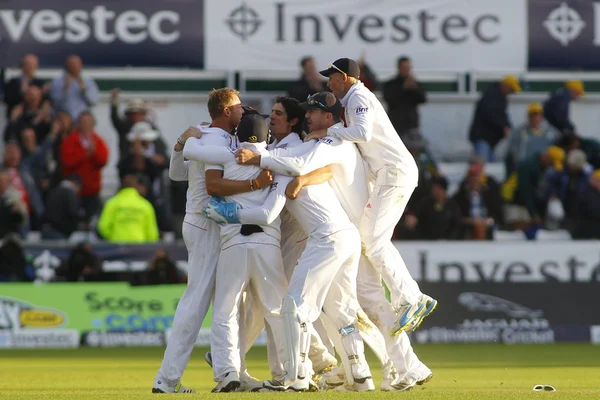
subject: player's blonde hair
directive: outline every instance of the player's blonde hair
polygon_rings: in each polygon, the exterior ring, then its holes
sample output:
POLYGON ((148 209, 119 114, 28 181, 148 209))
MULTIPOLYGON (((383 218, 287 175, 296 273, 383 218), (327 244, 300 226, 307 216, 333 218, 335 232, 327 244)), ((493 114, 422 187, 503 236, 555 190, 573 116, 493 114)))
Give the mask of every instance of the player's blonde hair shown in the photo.
POLYGON ((211 119, 214 119, 222 115, 225 109, 231 105, 235 101, 239 94, 237 90, 229 88, 223 88, 219 89, 214 89, 209 93, 208 104, 208 109, 211 119))
POLYGON ((353 85, 359 82, 359 79, 358 79, 354 77, 348 76, 347 79, 349 83, 353 85))

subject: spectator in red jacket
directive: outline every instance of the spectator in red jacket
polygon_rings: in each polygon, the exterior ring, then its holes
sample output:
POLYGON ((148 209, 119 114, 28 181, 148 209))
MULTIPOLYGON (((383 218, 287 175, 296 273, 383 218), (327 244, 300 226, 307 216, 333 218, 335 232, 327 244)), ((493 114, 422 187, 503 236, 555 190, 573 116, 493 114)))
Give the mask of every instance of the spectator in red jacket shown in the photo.
POLYGON ((99 196, 101 188, 101 171, 108 161, 108 148, 105 143, 98 134, 94 131, 95 121, 94 117, 88 110, 79 115, 77 130, 63 140, 61 147, 61 161, 63 169, 63 176, 66 177, 75 174, 81 177, 82 181, 82 185, 80 193, 81 204, 85 212, 86 219, 89 219, 100 211, 101 205, 99 196))

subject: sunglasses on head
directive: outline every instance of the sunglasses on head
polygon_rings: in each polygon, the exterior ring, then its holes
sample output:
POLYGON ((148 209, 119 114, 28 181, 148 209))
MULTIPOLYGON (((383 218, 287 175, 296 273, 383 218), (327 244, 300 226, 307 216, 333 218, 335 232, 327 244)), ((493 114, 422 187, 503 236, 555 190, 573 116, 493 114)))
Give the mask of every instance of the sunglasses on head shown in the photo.
POLYGON ((311 95, 310 94, 307 98, 306 103, 309 105, 316 105, 324 109, 327 109, 327 106, 317 100, 311 95))
POLYGON ((341 73, 345 75, 347 75, 346 72, 342 71, 339 67, 338 68, 335 64, 331 63, 328 65, 328 69, 334 69, 341 73))
POLYGON ((537 385, 533 387, 533 391, 548 391, 552 392, 556 390, 553 386, 549 385, 537 385))

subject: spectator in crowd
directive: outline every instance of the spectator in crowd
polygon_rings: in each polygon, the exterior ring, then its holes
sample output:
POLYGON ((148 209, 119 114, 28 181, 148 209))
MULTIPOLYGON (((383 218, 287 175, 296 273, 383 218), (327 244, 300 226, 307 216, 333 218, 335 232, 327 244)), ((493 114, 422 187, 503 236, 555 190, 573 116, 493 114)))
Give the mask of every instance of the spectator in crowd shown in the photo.
POLYGON ((136 174, 137 184, 136 189, 137 187, 139 194, 151 203, 155 211, 158 227, 160 232, 172 232, 173 230, 172 216, 167 207, 164 196, 160 195, 155 195, 153 189, 153 185, 148 176, 141 174, 136 174))
MULTIPOLYGON (((129 135, 132 133, 134 125, 140 122, 144 122, 150 126, 149 130, 159 132, 158 127, 148 118, 148 108, 145 102, 141 99, 133 99, 128 102, 122 118, 119 114, 119 99, 120 89, 116 88, 111 93, 111 100, 110 113, 112 123, 119 136, 119 147, 120 151, 119 160, 123 159, 129 153, 130 147, 129 135)), ((160 160, 159 166, 166 167, 168 161, 167 158, 166 145, 159 134, 152 143, 156 153, 163 156, 165 160, 160 160)))
POLYGON ((21 146, 23 149, 23 157, 21 163, 22 167, 30 173, 40 191, 43 198, 49 189, 51 184, 49 161, 53 156, 53 148, 58 132, 54 123, 51 132, 39 146, 35 132, 32 127, 27 127, 22 131, 21 136, 22 141, 21 146))
POLYGON ((69 176, 75 174, 81 177, 82 183, 82 187, 80 192, 81 204, 85 212, 85 218, 89 221, 101 208, 100 196, 101 186, 101 173, 108 160, 109 151, 105 143, 99 135, 94 131, 95 121, 94 116, 88 111, 84 111, 79 116, 77 129, 63 140, 61 147, 61 162, 63 169, 63 176, 69 176))
POLYGON ((17 235, 9 235, 4 238, 2 245, 0 247, 0 282, 30 282, 34 280, 34 273, 27 268, 27 263, 24 250, 17 235))
POLYGON ((54 109, 67 111, 71 116, 73 120, 78 120, 80 114, 89 109, 97 103, 99 96, 99 91, 95 82, 90 78, 84 76, 82 72, 83 66, 81 58, 76 55, 70 55, 65 62, 65 70, 63 75, 53 81, 50 90, 50 95, 54 109))
POLYGON ((558 170, 562 169, 565 157, 564 150, 556 146, 551 146, 543 152, 537 153, 531 156, 517 165, 516 171, 512 173, 502 187, 502 195, 504 200, 507 204, 505 208, 505 219, 507 224, 515 229, 524 230, 531 226, 541 226, 545 215, 545 205, 536 196, 536 191, 546 170, 553 167, 558 170))
POLYGON ((483 157, 475 155, 470 159, 468 168, 465 179, 461 183, 458 192, 454 195, 453 199, 459 207, 463 228, 463 238, 478 240, 491 239, 494 225, 502 225, 502 201, 499 184, 491 177, 487 176, 484 172, 485 162, 483 157))
POLYGON ((577 149, 573 149, 567 154, 566 163, 566 168, 550 168, 544 175, 538 187, 537 195, 539 199, 543 204, 547 204, 553 198, 559 199, 564 211, 564 227, 572 231, 577 209, 578 199, 584 191, 588 185, 591 169, 587 164, 587 160, 584 151, 577 149))
POLYGON ((154 242, 159 239, 159 235, 155 212, 150 202, 141 196, 136 187, 138 184, 136 176, 132 175, 126 175, 122 181, 122 188, 117 194, 107 201, 98 222, 98 231, 103 238, 108 241, 122 243, 145 243, 154 242))
POLYGON ((427 147, 427 140, 418 132, 414 132, 404 137, 403 141, 407 148, 411 153, 417 163, 419 171, 419 184, 413 193, 410 199, 402 218, 395 231, 395 237, 402 239, 407 239, 415 237, 415 215, 420 204, 423 200, 431 194, 431 180, 439 175, 439 170, 436 161, 427 147))
POLYGON ((24 168, 21 163, 22 154, 19 146, 15 142, 10 142, 5 145, 4 160, 4 166, 9 176, 12 187, 18 191, 23 201, 27 206, 27 210, 30 216, 30 229, 38 230, 45 208, 40 192, 35 182, 28 169, 24 168))
POLYGON ((516 170, 517 164, 523 161, 535 153, 543 152, 557 140, 558 136, 557 132, 544 121, 542 104, 537 103, 531 103, 528 107, 528 112, 527 114, 528 122, 512 132, 509 141, 509 148, 505 159, 506 173, 506 177, 516 170))
POLYGON ((396 131, 403 140, 407 135, 421 134, 419 113, 418 109, 419 105, 426 102, 426 95, 422 87, 416 80, 412 72, 412 64, 409 58, 404 56, 399 59, 397 64, 398 70, 398 75, 393 79, 385 83, 383 89, 383 93, 384 99, 388 106, 388 115, 396 131))
POLYGON ((300 63, 302 70, 302 74, 299 80, 293 83, 288 90, 288 96, 294 98, 301 102, 305 101, 309 95, 326 90, 328 90, 323 80, 316 67, 315 61, 311 56, 303 57, 300 63))
POLYGON ((566 82, 564 86, 553 92, 544 104, 544 116, 549 123, 554 127, 563 135, 577 133, 576 128, 570 119, 570 107, 571 101, 574 101, 585 94, 583 83, 578 80, 571 80, 566 82))
POLYGON ((79 194, 82 186, 81 178, 77 175, 73 174, 64 179, 59 185, 50 192, 47 202, 47 208, 45 218, 45 223, 42 227, 42 237, 45 239, 67 239, 78 229, 81 213, 79 194))
POLYGON ((416 239, 425 240, 451 240, 459 238, 462 217, 457 204, 449 198, 447 193, 448 187, 448 181, 443 176, 434 176, 431 181, 431 188, 430 195, 424 198, 418 206, 413 223, 416 227, 416 239))
POLYGON ((576 134, 570 134, 565 136, 559 141, 558 145, 565 149, 568 152, 575 149, 580 149, 586 154, 587 162, 595 168, 600 168, 600 143, 598 140, 590 138, 585 138, 581 137, 576 134))
POLYGON ((52 124, 51 134, 56 135, 56 138, 54 142, 52 157, 49 161, 49 165, 48 167, 51 172, 51 186, 54 187, 58 185, 63 179, 63 167, 60 161, 61 159, 61 149, 63 141, 73 132, 73 122, 69 113, 65 111, 60 111, 56 114, 52 124))
POLYGON ((481 156, 487 162, 495 161, 494 152, 495 147, 502 139, 511 133, 511 124, 507 112, 508 103, 507 99, 509 94, 521 92, 521 87, 518 78, 514 76, 505 76, 501 81, 492 85, 484 91, 476 106, 472 123, 470 128, 469 139, 473 144, 475 153, 481 156))
POLYGON ((4 83, 4 101, 7 107, 6 114, 7 118, 9 118, 14 107, 22 103, 27 92, 30 86, 37 86, 46 97, 49 89, 49 84, 47 84, 42 80, 35 77, 39 62, 38 61, 38 57, 34 54, 29 53, 23 56, 20 62, 21 76, 13 78, 9 81, 4 83))
POLYGON ((165 249, 163 248, 158 248, 155 253, 152 259, 149 261, 145 279, 145 284, 148 285, 175 284, 182 283, 182 279, 180 278, 178 270, 174 262, 169 257, 165 249))
POLYGON ((4 138, 5 142, 13 140, 21 143, 20 133, 26 126, 30 126, 34 128, 37 136, 37 142, 41 143, 45 138, 50 130, 51 118, 51 108, 49 103, 43 103, 42 92, 38 86, 30 85, 25 93, 23 102, 17 105, 13 108, 9 117, 9 122, 4 131, 4 138))
POLYGON ((57 273, 58 276, 65 278, 67 282, 79 282, 102 281, 102 263, 99 257, 94 252, 90 243, 84 242, 78 244, 64 261, 57 273))
POLYGON ((571 231, 573 238, 578 239, 600 239, 600 168, 592 173, 587 186, 580 195, 576 209, 576 214, 574 227, 571 231))
POLYGON ((8 171, 4 169, 0 169, 0 239, 11 233, 21 233, 28 223, 28 212, 26 203, 24 202, 20 193, 12 186, 10 177, 8 171))
POLYGON ((160 176, 160 172, 167 166, 168 162, 167 156, 164 152, 166 148, 159 149, 155 144, 160 134, 157 130, 153 129, 152 125, 144 120, 133 125, 132 130, 127 136, 130 146, 127 153, 120 160, 118 167, 121 179, 128 174, 145 173, 154 184, 160 176))
POLYGON ((366 62, 366 55, 364 52, 361 57, 358 61, 358 64, 360 71, 359 79, 369 90, 374 91, 377 89, 377 78, 375 74, 366 62))

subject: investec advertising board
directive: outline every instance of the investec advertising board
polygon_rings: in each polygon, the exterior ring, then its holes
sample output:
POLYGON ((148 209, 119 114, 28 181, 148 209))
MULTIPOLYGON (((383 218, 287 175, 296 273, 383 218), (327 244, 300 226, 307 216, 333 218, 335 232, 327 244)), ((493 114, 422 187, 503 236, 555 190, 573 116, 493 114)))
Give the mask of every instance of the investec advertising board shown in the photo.
POLYGON ((527 2, 522 0, 384 0, 368 2, 361 0, 336 0, 326 1, 304 0, 285 1, 277 0, 221 0, 205 2, 205 45, 206 67, 215 69, 274 70, 298 70, 299 59, 306 55, 314 56, 321 67, 341 56, 359 58, 365 51, 369 64, 376 70, 394 70, 398 56, 405 54, 411 57, 420 70, 458 71, 479 70, 525 70, 527 54, 527 2))
POLYGON ((67 55, 75 53, 80 55, 87 66, 182 66, 203 67, 203 0, 161 0, 91 1, 69 0, 53 1, 31 0, 3 0, 0 11, 0 60, 4 66, 16 65, 20 57, 27 51, 39 55, 43 68, 62 66, 67 55))

